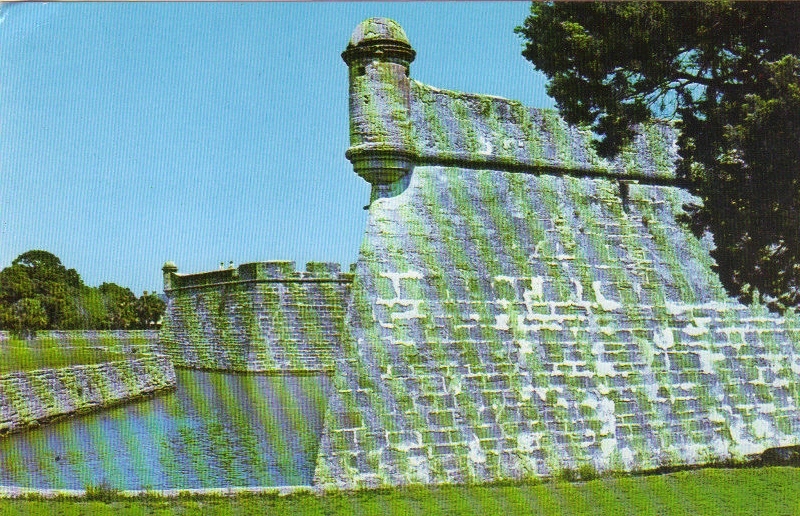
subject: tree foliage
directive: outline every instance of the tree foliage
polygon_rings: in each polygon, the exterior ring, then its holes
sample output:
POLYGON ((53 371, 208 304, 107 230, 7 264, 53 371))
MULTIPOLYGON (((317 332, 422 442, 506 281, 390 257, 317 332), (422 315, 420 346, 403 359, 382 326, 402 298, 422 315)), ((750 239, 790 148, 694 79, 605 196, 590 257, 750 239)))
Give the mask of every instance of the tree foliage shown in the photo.
POLYGON ((547 88, 568 123, 591 125, 599 137, 595 147, 602 156, 614 156, 633 135, 632 127, 656 116, 674 119, 680 131, 678 175, 702 201, 702 206, 688 207, 694 232, 712 231, 717 247, 713 254, 723 283, 731 293, 749 303, 757 290, 774 309, 800 306, 800 36, 800 3, 762 2, 644 2, 640 3, 533 3, 530 15, 516 31, 526 39, 523 55, 551 79, 547 88))
POLYGON ((0 271, 0 329, 11 331, 22 336, 29 337, 40 329, 123 329, 152 328, 158 324, 165 309, 164 302, 155 295, 145 293, 138 299, 129 289, 112 283, 104 283, 98 288, 86 286, 75 269, 67 269, 55 255, 41 250, 32 250, 18 256, 10 266, 0 271))
POLYGON ((145 291, 142 296, 137 299, 135 307, 139 323, 141 328, 155 327, 159 324, 166 307, 165 302, 154 293, 149 294, 145 291))

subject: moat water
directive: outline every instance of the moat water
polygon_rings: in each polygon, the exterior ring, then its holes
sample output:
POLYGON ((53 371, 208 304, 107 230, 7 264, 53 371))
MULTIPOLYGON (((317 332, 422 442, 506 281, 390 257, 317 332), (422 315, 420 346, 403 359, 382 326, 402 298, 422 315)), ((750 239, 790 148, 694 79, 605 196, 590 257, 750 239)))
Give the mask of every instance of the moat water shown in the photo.
POLYGON ((183 370, 177 370, 177 389, 173 392, 124 406, 51 424, 34 430, 0 439, 0 485, 35 488, 76 489, 104 485, 117 489, 178 489, 258 486, 309 485, 312 481, 330 381, 326 376, 275 376, 241 375, 183 370))

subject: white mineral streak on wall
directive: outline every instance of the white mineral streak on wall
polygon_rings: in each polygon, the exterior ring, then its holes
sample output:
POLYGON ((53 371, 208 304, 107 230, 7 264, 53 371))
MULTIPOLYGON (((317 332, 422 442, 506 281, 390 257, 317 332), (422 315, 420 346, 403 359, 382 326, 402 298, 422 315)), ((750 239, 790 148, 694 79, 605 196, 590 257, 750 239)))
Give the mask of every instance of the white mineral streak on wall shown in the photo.
POLYGON ((453 377, 450 382, 447 390, 454 396, 461 394, 462 390, 462 383, 460 377, 453 377))
POLYGON ((595 364, 595 372, 598 377, 613 377, 617 375, 613 363, 605 361, 602 356, 605 352, 605 347, 602 340, 597 340, 593 342, 591 352, 596 357, 595 364))
MULTIPOLYGON (((605 438, 600 441, 600 446, 603 457, 607 462, 610 460, 614 453, 617 449, 617 438, 605 438)), ((601 433, 602 436, 602 430, 601 433)))
POLYGON ((666 301, 665 305, 667 312, 671 315, 680 315, 693 310, 706 310, 719 312, 734 311, 746 311, 748 308, 743 305, 735 303, 727 303, 714 301, 700 304, 687 304, 680 302, 666 301))
POLYGON ((535 450, 538 446, 538 442, 539 440, 538 436, 532 433, 524 432, 518 434, 517 439, 517 444, 521 452, 531 452, 535 450))
POLYGON ((570 278, 571 282, 575 285, 575 302, 579 303, 583 302, 583 287, 579 279, 574 278, 570 278))
POLYGON ((614 311, 618 309, 622 306, 621 303, 605 298, 601 291, 602 283, 601 281, 592 281, 592 288, 594 292, 597 303, 603 311, 614 311))
POLYGON ((475 463, 486 463, 486 454, 480 445, 480 441, 477 435, 473 433, 470 441, 469 442, 469 449, 468 456, 469 460, 475 463))
POLYGON ((397 305, 405 307, 411 307, 410 310, 399 312, 392 312, 390 316, 392 320, 398 320, 421 319, 427 316, 419 311, 424 300, 420 299, 414 299, 402 298, 401 287, 401 279, 412 280, 419 280, 423 278, 422 273, 413 270, 405 272, 381 272, 379 276, 390 280, 394 289, 395 297, 392 299, 377 298, 376 304, 385 306, 391 310, 397 305))
POLYGON ((401 296, 401 290, 400 279, 412 279, 419 280, 423 278, 422 273, 417 271, 408 271, 403 273, 393 272, 383 272, 378 275, 381 277, 386 278, 391 280, 397 299, 401 296))
POLYGON ((709 329, 708 325, 710 322, 710 318, 697 317, 693 319, 693 323, 686 326, 682 331, 687 335, 694 337, 702 335, 709 333, 709 329))
POLYGON ((495 316, 495 323, 491 328, 502 331, 509 331, 510 329, 509 324, 508 326, 509 320, 509 315, 505 314, 500 314, 495 316))
POLYGON ((540 276, 535 276, 530 278, 530 282, 531 286, 530 290, 525 290, 523 293, 523 298, 529 313, 532 311, 532 300, 542 301, 544 296, 544 278, 540 276))
POLYGON ((413 456, 409 458, 409 466, 411 467, 412 473, 416 481, 423 483, 430 483, 430 468, 427 460, 421 456, 413 456))
POLYGON ((714 363, 725 360, 725 355, 721 353, 716 353, 706 350, 700 350, 695 352, 699 358, 701 371, 704 373, 710 374, 714 373, 714 363))
POLYGON ((671 329, 667 328, 663 328, 655 331, 654 334, 654 342, 657 347, 662 350, 665 351, 675 346, 674 335, 671 329))
POLYGON ((533 352, 533 345, 530 341, 523 339, 518 339, 516 342, 519 348, 519 355, 525 355, 529 354, 533 352))
POLYGON ((533 385, 523 385, 518 391, 521 400, 526 401, 530 400, 534 391, 533 385))
POLYGON ((481 149, 478 154, 489 156, 493 153, 493 147, 491 143, 484 135, 479 135, 479 141, 481 145, 481 149))
POLYGON ((732 415, 729 425, 729 430, 733 443, 731 447, 734 454, 747 456, 763 452, 763 447, 752 441, 749 437, 749 433, 746 426, 742 420, 741 415, 732 415))
POLYGON ((614 401, 602 395, 598 401, 597 410, 597 417, 602 426, 598 434, 602 436, 610 435, 612 436, 616 434, 616 424, 615 405, 614 401))
POLYGON ((392 312, 390 316, 392 320, 398 320, 417 319, 426 318, 425 314, 420 313, 419 309, 424 301, 422 300, 396 299, 388 300, 382 299, 378 299, 375 304, 388 306, 386 307, 390 309, 397 305, 405 307, 411 307, 411 309, 403 312, 392 312))
POLYGON ((617 374, 614 368, 614 363, 598 360, 596 363, 596 371, 598 376, 602 377, 606 376, 613 377, 617 374))

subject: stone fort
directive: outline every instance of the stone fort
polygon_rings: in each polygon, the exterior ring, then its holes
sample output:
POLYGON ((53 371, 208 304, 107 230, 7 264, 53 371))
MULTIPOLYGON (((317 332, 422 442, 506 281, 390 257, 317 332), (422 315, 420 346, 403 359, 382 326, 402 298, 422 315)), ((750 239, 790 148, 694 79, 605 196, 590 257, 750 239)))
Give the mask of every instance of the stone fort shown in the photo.
POLYGON ((331 382, 313 482, 320 487, 343 487, 483 481, 557 475, 565 470, 629 471, 726 461, 745 461, 770 448, 800 444, 800 321, 796 314, 776 315, 759 306, 744 306, 726 293, 713 269, 711 237, 699 239, 675 220, 694 199, 675 178, 676 132, 668 123, 638 127, 636 139, 613 161, 599 158, 591 147, 591 133, 566 124, 555 111, 529 108, 508 99, 443 90, 410 79, 410 66, 416 55, 400 25, 391 20, 373 17, 357 26, 342 56, 349 69, 351 146, 346 153, 356 173, 371 184, 368 221, 356 264, 343 273, 337 264, 309 263, 305 271, 296 271, 293 262, 248 263, 233 269, 182 275, 171 261, 164 265, 164 289, 169 301, 160 340, 176 366, 265 373, 326 375, 331 382))

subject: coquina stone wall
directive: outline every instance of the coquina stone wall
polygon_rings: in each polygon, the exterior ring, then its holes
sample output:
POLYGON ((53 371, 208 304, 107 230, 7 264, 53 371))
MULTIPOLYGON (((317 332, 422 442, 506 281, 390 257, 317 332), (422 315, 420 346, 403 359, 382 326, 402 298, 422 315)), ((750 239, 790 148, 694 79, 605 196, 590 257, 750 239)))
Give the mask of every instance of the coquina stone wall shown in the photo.
POLYGON ((97 364, 72 366, 68 367, 15 372, 0 375, 0 435, 18 431, 63 417, 97 410, 133 400, 148 394, 176 387, 175 371, 168 357, 161 355, 151 355, 144 357, 97 364))
POLYGON ((207 369, 280 373, 311 373, 330 372, 333 367, 333 357, 338 352, 344 327, 345 308, 353 276, 349 273, 341 273, 339 264, 310 262, 304 272, 296 271, 294 262, 281 261, 243 264, 236 268, 182 276, 171 263, 164 267, 167 308, 161 332, 161 345, 177 366, 207 369))
POLYGON ((666 466, 747 459, 767 448, 800 444, 800 323, 796 315, 777 316, 758 306, 744 306, 727 295, 713 269, 711 236, 699 240, 675 220, 685 204, 699 202, 674 182, 675 134, 667 124, 642 127, 636 140, 615 163, 598 159, 589 146, 587 133, 568 126, 551 111, 532 109, 495 97, 445 92, 414 82, 407 76, 415 54, 400 26, 388 19, 370 19, 358 26, 343 56, 350 69, 351 146, 347 154, 357 173, 373 184, 369 217, 356 268, 341 351, 338 355, 315 477, 317 485, 338 487, 477 481, 554 475, 566 469, 632 471, 666 466))

